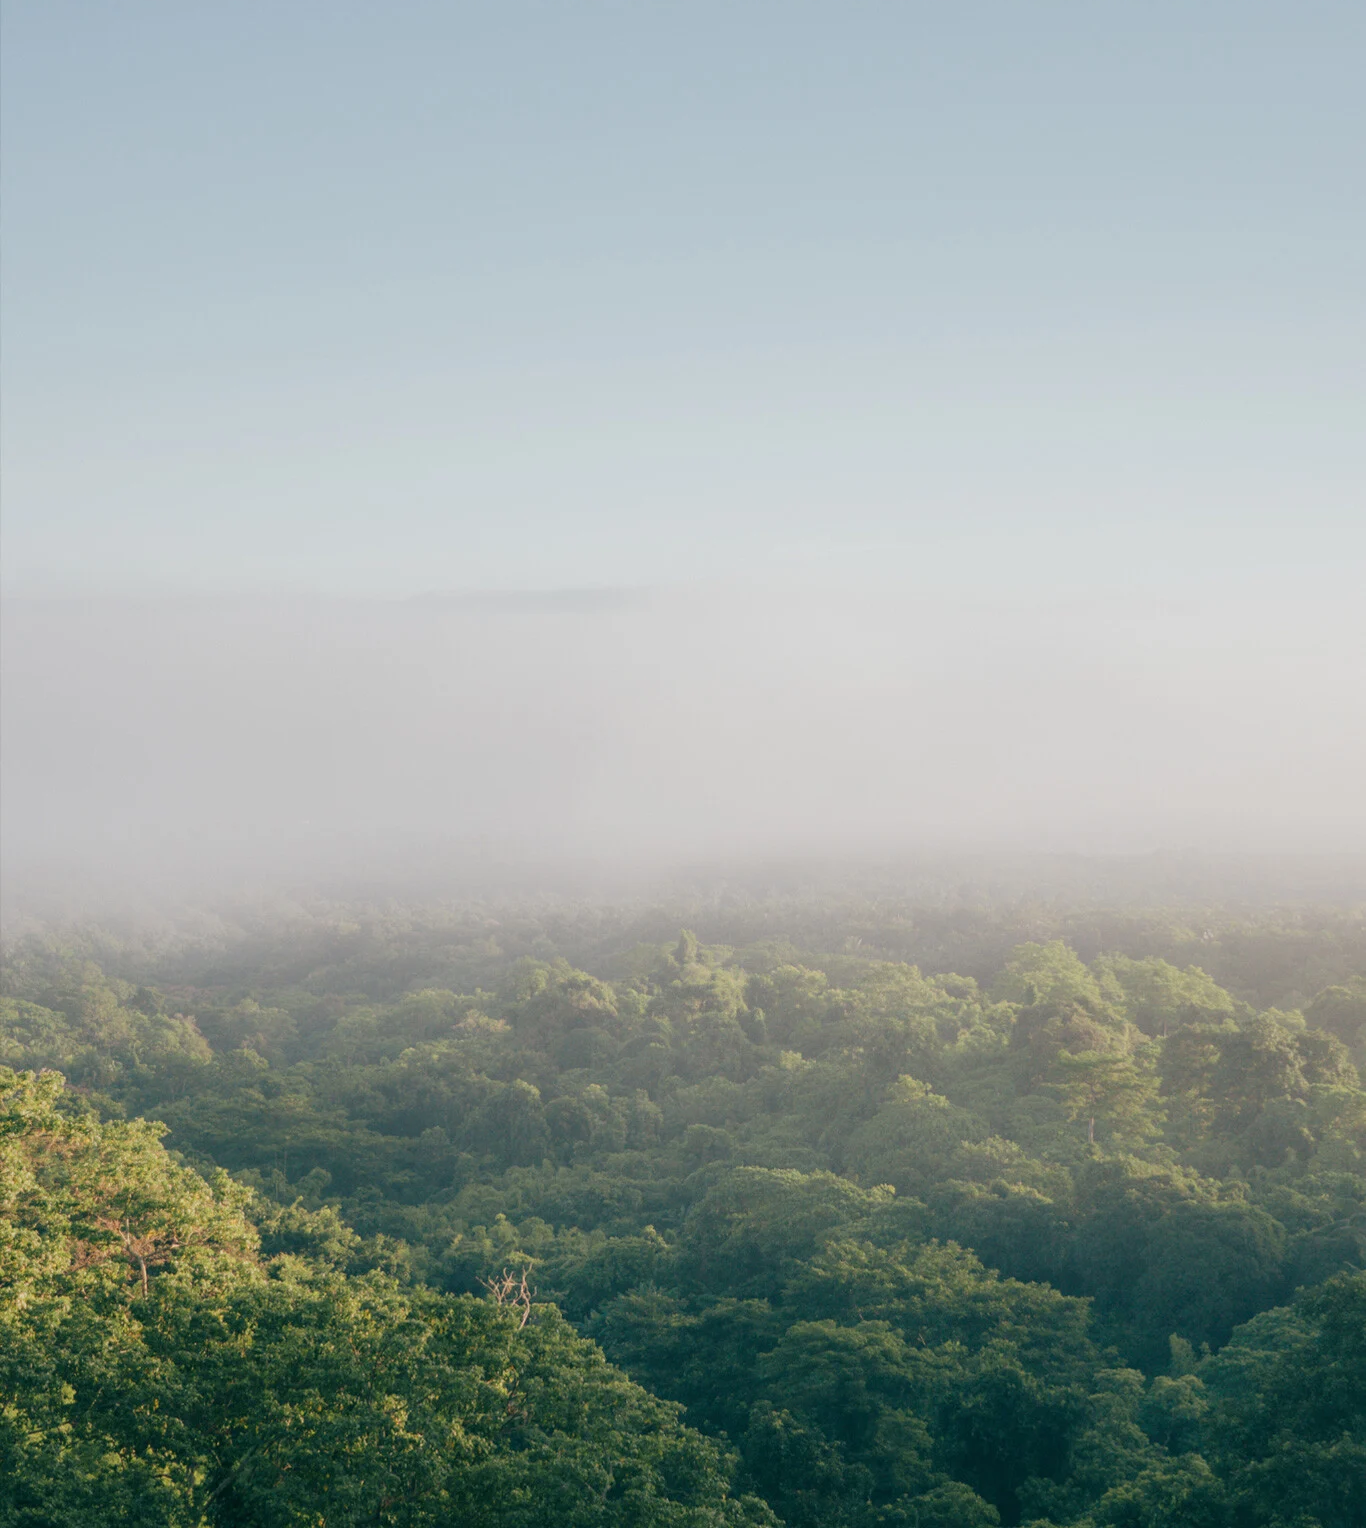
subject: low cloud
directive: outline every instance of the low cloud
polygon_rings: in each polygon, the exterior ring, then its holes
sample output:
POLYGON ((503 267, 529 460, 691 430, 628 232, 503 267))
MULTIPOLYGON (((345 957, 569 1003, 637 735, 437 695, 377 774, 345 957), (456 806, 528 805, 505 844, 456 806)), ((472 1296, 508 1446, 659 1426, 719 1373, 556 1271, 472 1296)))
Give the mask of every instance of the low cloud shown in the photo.
POLYGON ((1366 733, 1360 687, 1366 632, 1355 608, 1242 594, 1202 602, 977 600, 910 589, 727 589, 698 591, 581 590, 382 601, 310 599, 13 599, 6 605, 3 656, 3 822, 6 884, 91 877, 140 879, 319 873, 444 854, 641 865, 717 856, 860 853, 917 846, 1130 853, 1162 846, 1230 851, 1366 849, 1366 733))

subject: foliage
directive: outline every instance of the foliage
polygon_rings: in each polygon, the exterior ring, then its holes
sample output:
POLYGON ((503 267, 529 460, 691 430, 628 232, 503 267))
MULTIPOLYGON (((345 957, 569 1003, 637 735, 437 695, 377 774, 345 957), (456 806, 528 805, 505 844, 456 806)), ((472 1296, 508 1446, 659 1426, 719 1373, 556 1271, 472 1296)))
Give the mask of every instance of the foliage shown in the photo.
POLYGON ((981 911, 740 903, 694 910, 683 934, 656 915, 506 907, 343 917, 208 945, 131 946, 94 932, 22 942, 10 953, 0 1003, 0 1464, 0 1528, 54 1524, 800 1524, 1332 1528, 1352 1522, 1366 1484, 1366 1101, 1354 1066, 1365 947, 1345 921, 981 911))

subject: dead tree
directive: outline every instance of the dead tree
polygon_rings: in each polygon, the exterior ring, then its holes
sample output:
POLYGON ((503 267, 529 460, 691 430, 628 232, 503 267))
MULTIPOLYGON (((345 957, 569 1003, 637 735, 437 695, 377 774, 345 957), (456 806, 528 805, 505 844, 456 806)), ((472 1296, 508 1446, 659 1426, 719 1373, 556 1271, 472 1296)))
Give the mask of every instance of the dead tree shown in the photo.
POLYGON ((520 1312, 519 1330, 525 1327, 529 1320, 536 1289, 528 1284, 528 1268, 524 1267, 519 1271, 505 1269, 499 1274, 477 1280, 497 1305, 520 1312))

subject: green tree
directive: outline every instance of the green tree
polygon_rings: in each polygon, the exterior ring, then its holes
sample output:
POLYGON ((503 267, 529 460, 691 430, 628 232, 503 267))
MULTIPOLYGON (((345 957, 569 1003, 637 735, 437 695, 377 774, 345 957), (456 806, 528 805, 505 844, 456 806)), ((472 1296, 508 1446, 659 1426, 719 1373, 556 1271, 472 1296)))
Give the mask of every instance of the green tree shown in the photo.
POLYGON ((1237 1006, 1232 996, 1195 965, 1179 968, 1158 957, 1135 959, 1121 955, 1097 959, 1092 968, 1103 991, 1114 992, 1117 1005, 1121 1007, 1127 1019, 1146 1035, 1166 1037, 1173 1030, 1195 1024, 1216 1024, 1234 1015, 1237 1006))
POLYGON ((1161 1133, 1163 1118, 1157 1103, 1158 1079, 1143 1073, 1129 1057, 1103 1052, 1083 1052, 1058 1055, 1049 1086, 1061 1101, 1068 1121, 1085 1121, 1088 1144, 1095 1145, 1098 1139, 1121 1148, 1136 1148, 1161 1133))
POLYGON ((169 1160, 149 1124, 99 1124, 64 1112, 60 1078, 0 1071, 0 1396, 0 1477, 7 1481, 0 1522, 9 1525, 151 1523, 180 1527, 248 1522, 264 1528, 297 1528, 327 1520, 397 1525, 603 1524, 705 1528, 774 1521, 763 1504, 730 1495, 731 1461, 717 1445, 679 1425, 676 1408, 641 1391, 546 1307, 528 1322, 488 1301, 403 1289, 381 1273, 355 1278, 288 1254, 261 1265, 254 1230, 240 1212, 246 1195, 221 1177, 214 1187, 169 1160))

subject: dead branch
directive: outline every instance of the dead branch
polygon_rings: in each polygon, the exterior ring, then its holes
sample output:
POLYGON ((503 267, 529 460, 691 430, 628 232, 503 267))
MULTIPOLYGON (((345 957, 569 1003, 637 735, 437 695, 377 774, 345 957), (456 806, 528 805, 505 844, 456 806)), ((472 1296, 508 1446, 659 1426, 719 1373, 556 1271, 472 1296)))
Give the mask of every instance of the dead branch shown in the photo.
POLYGON ((529 1319, 536 1290, 528 1281, 528 1267, 523 1267, 519 1272, 505 1268, 501 1273, 477 1280, 497 1305, 520 1312, 519 1330, 525 1327, 529 1319))

